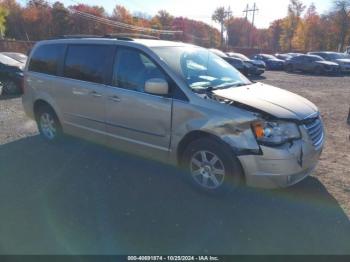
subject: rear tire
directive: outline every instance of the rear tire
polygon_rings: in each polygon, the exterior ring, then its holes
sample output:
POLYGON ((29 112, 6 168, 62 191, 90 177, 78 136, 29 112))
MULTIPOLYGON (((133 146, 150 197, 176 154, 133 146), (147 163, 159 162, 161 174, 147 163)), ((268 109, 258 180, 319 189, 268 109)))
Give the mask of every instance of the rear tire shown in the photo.
POLYGON ((187 176, 192 184, 198 189, 204 192, 215 194, 229 193, 235 190, 242 184, 243 178, 243 172, 240 164, 237 158, 233 154, 232 150, 225 144, 209 138, 203 138, 195 141, 188 145, 183 155, 182 162, 183 167, 186 169, 187 176))
POLYGON ((6 79, 1 81, 2 83, 3 89, 2 91, 4 95, 16 95, 21 93, 21 92, 20 88, 16 82, 10 79, 6 79))
POLYGON ((48 105, 44 105, 39 107, 36 112, 36 120, 39 131, 42 137, 47 141, 53 143, 51 142, 56 142, 60 140, 63 136, 62 129, 61 125, 57 116, 53 109, 49 106, 48 105))

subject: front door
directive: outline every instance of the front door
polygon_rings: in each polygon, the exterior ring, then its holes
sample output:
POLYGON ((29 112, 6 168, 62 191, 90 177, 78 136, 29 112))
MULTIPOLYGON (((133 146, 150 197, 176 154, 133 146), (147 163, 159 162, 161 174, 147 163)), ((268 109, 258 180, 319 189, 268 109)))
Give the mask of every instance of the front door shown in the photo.
POLYGON ((172 100, 170 96, 161 96, 149 94, 144 92, 145 81, 154 78, 162 78, 166 80, 167 78, 161 69, 144 53, 136 49, 120 47, 117 52, 113 69, 113 78, 112 83, 108 91, 106 103, 106 126, 111 143, 121 146, 125 149, 142 153, 157 158, 161 155, 166 156, 170 146, 171 130, 172 100))

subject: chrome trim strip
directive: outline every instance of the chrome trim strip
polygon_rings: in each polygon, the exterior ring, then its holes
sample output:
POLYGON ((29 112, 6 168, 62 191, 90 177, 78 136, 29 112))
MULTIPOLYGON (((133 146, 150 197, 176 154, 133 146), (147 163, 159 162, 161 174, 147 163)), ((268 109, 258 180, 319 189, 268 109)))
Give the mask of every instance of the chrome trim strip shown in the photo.
POLYGON ((165 138, 166 136, 167 135, 163 135, 149 132, 140 130, 127 127, 126 126, 118 125, 108 122, 102 121, 87 117, 83 115, 67 113, 63 113, 74 117, 77 117, 94 122, 101 123, 99 124, 104 124, 106 125, 115 127, 124 129, 135 132, 142 133, 148 135, 165 138))
POLYGON ((171 150, 167 148, 163 147, 157 146, 147 143, 132 139, 119 136, 102 131, 86 127, 76 124, 73 123, 68 121, 64 121, 64 124, 66 124, 74 127, 83 129, 87 130, 91 132, 97 133, 111 137, 121 140, 144 146, 149 147, 163 151, 167 152, 171 152, 171 150))

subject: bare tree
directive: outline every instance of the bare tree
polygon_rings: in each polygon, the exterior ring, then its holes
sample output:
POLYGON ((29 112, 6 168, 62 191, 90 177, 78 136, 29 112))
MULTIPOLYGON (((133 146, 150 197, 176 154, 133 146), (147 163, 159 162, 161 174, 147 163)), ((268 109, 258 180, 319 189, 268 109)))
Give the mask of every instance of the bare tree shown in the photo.
POLYGON ((349 33, 350 17, 350 0, 335 0, 334 3, 335 15, 336 15, 335 19, 335 23, 336 23, 339 30, 339 40, 338 51, 343 51, 345 44, 346 39, 349 33))
POLYGON ((232 16, 232 13, 230 8, 229 7, 226 11, 225 7, 218 7, 214 12, 212 16, 212 20, 219 23, 221 27, 221 47, 223 47, 224 41, 224 29, 226 20, 232 16))

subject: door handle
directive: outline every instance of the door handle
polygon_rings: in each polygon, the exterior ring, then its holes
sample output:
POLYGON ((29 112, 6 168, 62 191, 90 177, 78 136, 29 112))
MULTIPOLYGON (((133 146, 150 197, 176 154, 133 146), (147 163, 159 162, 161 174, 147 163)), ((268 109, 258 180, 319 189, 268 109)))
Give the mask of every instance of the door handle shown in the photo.
POLYGON ((90 92, 90 96, 91 95, 94 97, 102 97, 102 94, 99 93, 95 91, 91 91, 93 92, 90 92))
POLYGON ((119 102, 122 100, 117 96, 111 96, 110 99, 111 100, 115 102, 119 102))

